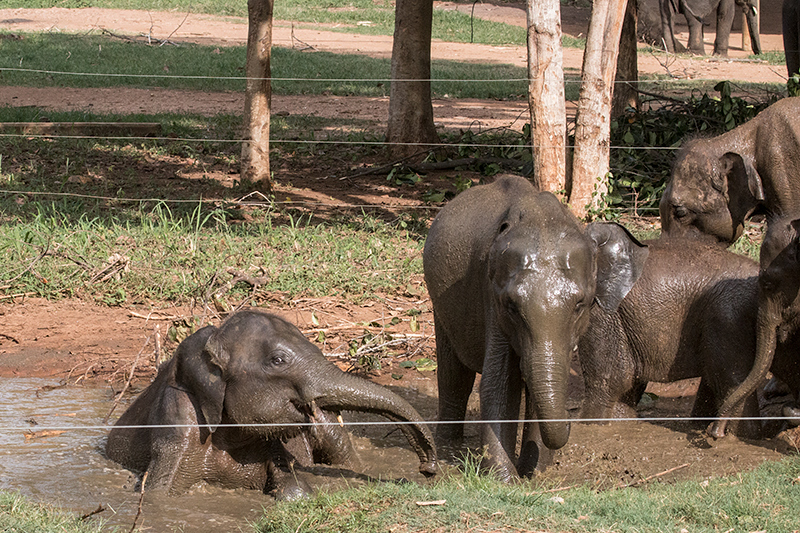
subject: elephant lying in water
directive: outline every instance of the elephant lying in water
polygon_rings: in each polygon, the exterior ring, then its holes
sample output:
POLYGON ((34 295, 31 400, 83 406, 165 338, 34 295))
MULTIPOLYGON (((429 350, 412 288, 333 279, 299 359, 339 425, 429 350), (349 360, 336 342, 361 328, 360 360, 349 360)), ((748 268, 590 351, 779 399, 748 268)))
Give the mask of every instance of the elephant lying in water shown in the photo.
POLYGON ((522 177, 501 177, 491 184, 470 188, 448 203, 433 221, 423 252, 424 275, 433 305, 438 363, 439 419, 447 423, 438 426, 439 446, 458 447, 463 436, 463 421, 476 373, 482 373, 480 385, 481 438, 486 453, 481 465, 507 481, 546 467, 554 450, 563 446, 568 440, 569 426, 566 404, 569 362, 595 302, 612 311, 637 279, 647 251, 620 226, 613 224, 594 224, 584 227, 554 195, 539 191, 522 177), (516 461, 518 423, 509 421, 518 420, 523 389, 526 397, 525 418, 543 423, 525 423, 522 448, 516 461))
MULTIPOLYGON (((668 382, 689 378, 702 377, 691 416, 712 418, 722 414, 723 401, 745 380, 754 364, 759 291, 759 268, 756 262, 711 243, 694 239, 662 239, 648 242, 649 255, 641 276, 615 312, 593 309, 589 327, 579 344, 579 356, 585 383, 585 395, 582 418, 605 418, 635 416, 634 409, 649 381, 668 382)), ((771 371, 781 379, 796 382, 800 375, 800 369, 791 367, 791 361, 800 361, 800 343, 780 342, 771 371)), ((760 414, 754 386, 736 407, 725 412, 724 416, 757 418, 760 414)), ((762 423, 758 419, 731 422, 731 429, 739 436, 758 438, 762 436, 762 423)))
POLYGON ((295 459, 311 461, 322 456, 344 463, 353 456, 347 433, 336 425, 313 426, 309 430, 295 425, 312 422, 330 422, 340 410, 376 413, 394 421, 413 422, 399 426, 420 458, 420 473, 433 476, 437 469, 435 448, 429 431, 419 415, 407 402, 387 389, 341 371, 323 357, 319 349, 307 340, 297 328, 276 316, 246 310, 231 316, 218 328, 210 326, 199 330, 181 343, 172 359, 161 367, 154 381, 118 420, 108 436, 106 453, 109 458, 133 470, 148 473, 147 489, 183 493, 201 480, 231 488, 275 489, 280 500, 305 496, 311 489, 294 471, 295 459), (308 450, 307 458, 295 458, 283 443, 290 438, 301 439, 292 448, 308 450))

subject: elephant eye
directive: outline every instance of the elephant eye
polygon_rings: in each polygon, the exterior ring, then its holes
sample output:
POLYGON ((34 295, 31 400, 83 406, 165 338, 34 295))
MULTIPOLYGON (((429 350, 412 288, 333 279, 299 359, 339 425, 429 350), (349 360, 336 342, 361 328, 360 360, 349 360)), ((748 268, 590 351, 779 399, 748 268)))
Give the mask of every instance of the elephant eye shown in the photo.
POLYGON ((687 217, 689 214, 689 210, 685 207, 680 205, 676 205, 673 209, 673 213, 675 217, 675 218, 680 219, 687 217))
POLYGON ((272 366, 280 366, 285 364, 286 363, 286 359, 284 356, 280 355, 273 355, 270 359, 269 361, 272 366))

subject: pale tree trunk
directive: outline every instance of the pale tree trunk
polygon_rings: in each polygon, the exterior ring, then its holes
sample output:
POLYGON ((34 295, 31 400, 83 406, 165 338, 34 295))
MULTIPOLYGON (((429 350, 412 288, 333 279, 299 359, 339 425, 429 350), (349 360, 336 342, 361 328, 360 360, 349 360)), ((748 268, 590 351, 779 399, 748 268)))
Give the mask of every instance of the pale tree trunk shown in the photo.
POLYGON ((593 208, 597 207, 601 198, 608 190, 610 110, 621 30, 626 7, 626 0, 594 0, 583 61, 581 88, 576 119, 575 144, 571 180, 568 186, 570 209, 582 219, 593 208))
POLYGON ((439 141, 434 125, 431 95, 431 45, 433 0, 396 0, 395 26, 391 64, 391 81, 388 125, 386 139, 391 157, 402 158, 426 151, 439 141))
POLYGON ((560 0, 527 0, 527 31, 529 89, 528 94, 531 119, 531 136, 533 156, 533 182, 542 190, 563 194, 566 186, 566 154, 565 150, 566 122, 566 114, 563 71, 563 57, 561 41, 560 0))
POLYGON ((241 158, 241 176, 243 182, 251 182, 258 190, 271 191, 272 187, 269 158, 270 109, 271 103, 271 69, 270 65, 272 34, 273 0, 248 0, 248 37, 245 72, 247 78, 244 117, 244 128, 241 158))
POLYGON ((638 11, 638 0, 628 0, 620 40, 616 77, 613 92, 611 117, 617 117, 624 114, 630 108, 638 110, 640 103, 638 89, 638 42, 637 33, 638 11))

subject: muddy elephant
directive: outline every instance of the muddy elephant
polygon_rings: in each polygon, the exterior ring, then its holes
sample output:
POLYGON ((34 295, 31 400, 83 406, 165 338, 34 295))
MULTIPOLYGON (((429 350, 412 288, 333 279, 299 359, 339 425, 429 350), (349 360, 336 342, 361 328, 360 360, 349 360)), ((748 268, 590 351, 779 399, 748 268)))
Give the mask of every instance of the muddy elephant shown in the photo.
POLYGON ((783 415, 790 418, 791 425, 800 424, 800 347, 800 219, 797 214, 769 219, 765 236, 760 251, 760 269, 758 284, 755 360, 747 377, 726 399, 720 410, 720 415, 723 419, 710 425, 708 433, 718 439, 724 436, 728 423, 723 418, 734 415, 738 407, 759 385, 770 370, 779 379, 787 385, 795 400, 783 407, 783 415), (787 355, 787 347, 797 347, 794 352, 787 355))
POLYGON ((782 33, 784 50, 788 76, 791 77, 800 73, 800 1, 796 0, 784 0, 782 7, 782 33))
POLYGON ((697 139, 685 143, 677 154, 669 181, 660 202, 662 232, 668 237, 705 234, 726 245, 731 244, 742 234, 745 220, 755 213, 779 215, 796 211, 800 208, 800 144, 800 97, 780 99, 749 121, 728 132, 713 138, 697 139))
POLYGON ((553 194, 539 191, 523 177, 503 176, 491 184, 474 187, 458 195, 443 208, 432 223, 423 252, 424 276, 433 306, 438 366, 439 420, 436 443, 452 451, 462 443, 466 408, 477 372, 482 374, 480 385, 481 440, 484 450, 482 466, 507 481, 546 467, 554 450, 561 447, 568 441, 569 425, 566 406, 569 363, 594 302, 612 311, 634 283, 648 252, 620 226, 611 224, 593 224, 585 228, 553 194), (522 391, 525 395, 525 420, 543 420, 539 423, 525 422, 519 460, 515 462, 518 424, 500 422, 519 420, 522 391))
MULTIPOLYGON (((649 254, 640 278, 614 312, 592 309, 589 327, 579 342, 579 358, 585 385, 585 394, 581 417, 600 419, 636 416, 635 409, 649 381, 668 382, 697 377, 701 379, 692 413, 694 417, 716 417, 727 395, 744 381, 752 367, 755 355, 755 329, 758 293, 758 264, 749 258, 731 252, 713 243, 689 238, 647 241, 649 254)), ((761 437, 761 422, 751 419, 737 424, 734 430, 738 435, 753 438, 761 437)), ((745 402, 739 405, 735 416, 759 417, 757 396, 749 394, 745 402)))
POLYGON ((310 486, 294 471, 297 458, 288 451, 285 442, 293 439, 293 450, 307 449, 307 460, 324 457, 343 463, 353 456, 348 435, 336 424, 329 425, 341 410, 371 412, 405 424, 399 426, 420 458, 420 471, 428 476, 437 472, 436 453, 431 434, 416 411, 406 401, 381 386, 343 372, 324 358, 319 349, 306 339, 296 327, 276 316, 248 310, 230 316, 220 327, 206 326, 183 341, 170 361, 161 366, 156 377, 115 424, 107 436, 106 456, 130 469, 147 473, 147 491, 162 490, 178 495, 201 481, 233 488, 249 488, 275 492, 278 499, 292 499, 309 494, 310 486))
POLYGON ((756 7, 745 0, 659 0, 659 7, 664 45, 669 53, 685 52, 686 48, 680 43, 675 38, 673 17, 678 13, 684 14, 689 28, 689 51, 701 55, 705 55, 703 28, 704 18, 714 12, 716 13, 716 35, 713 54, 727 57, 730 35, 735 13, 735 7, 741 8, 745 14, 748 30, 751 37, 752 49, 755 54, 760 54, 761 50, 756 7))

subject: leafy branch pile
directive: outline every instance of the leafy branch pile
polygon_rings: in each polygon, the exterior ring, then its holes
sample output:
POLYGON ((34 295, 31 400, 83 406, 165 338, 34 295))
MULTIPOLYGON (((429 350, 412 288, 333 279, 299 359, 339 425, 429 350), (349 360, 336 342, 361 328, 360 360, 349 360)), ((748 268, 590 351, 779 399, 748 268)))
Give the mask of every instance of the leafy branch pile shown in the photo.
POLYGON ((607 216, 618 215, 623 209, 641 215, 651 215, 657 212, 658 204, 669 174, 675 151, 687 136, 715 136, 730 130, 749 120, 777 99, 774 95, 764 101, 756 102, 732 95, 730 82, 717 83, 713 90, 720 92, 717 98, 704 93, 699 96, 692 96, 685 102, 671 100, 666 104, 661 104, 662 100, 652 102, 646 110, 630 113, 611 122, 611 149, 610 165, 612 176, 610 180, 610 191, 604 198, 607 216))

